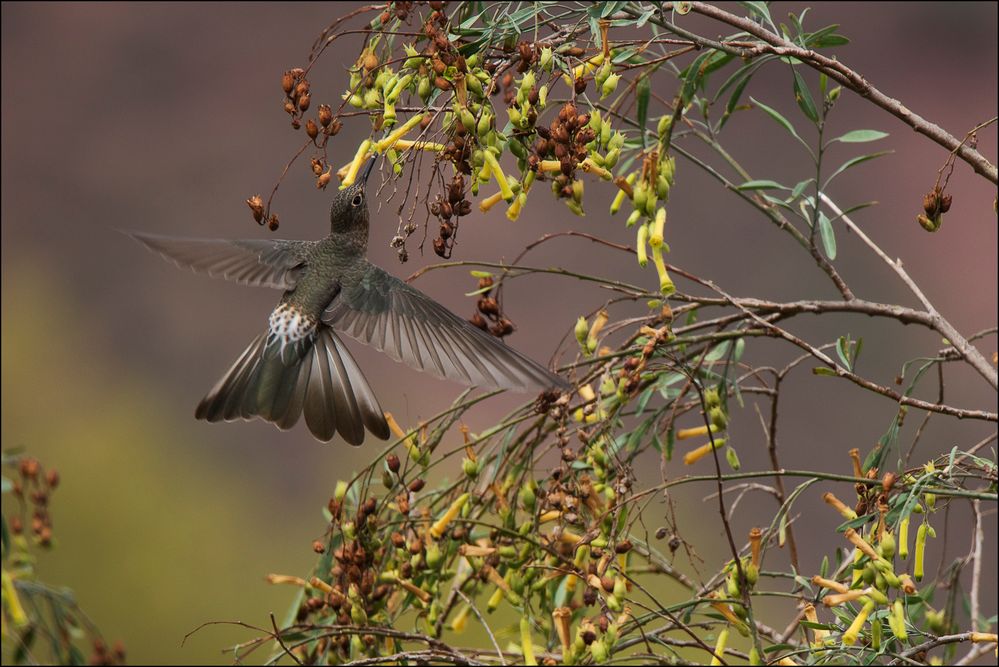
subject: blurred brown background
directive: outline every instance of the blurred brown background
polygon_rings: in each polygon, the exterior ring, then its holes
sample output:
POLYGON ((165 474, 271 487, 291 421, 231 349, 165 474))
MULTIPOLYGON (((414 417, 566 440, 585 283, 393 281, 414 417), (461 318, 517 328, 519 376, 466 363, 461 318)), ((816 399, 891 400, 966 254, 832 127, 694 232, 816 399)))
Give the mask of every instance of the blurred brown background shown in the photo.
MULTIPOLYGON (((262 326, 278 295, 182 273, 118 233, 116 229, 220 237, 263 237, 242 200, 254 193, 266 194, 299 143, 281 109, 280 74, 303 63, 313 39, 347 4, 2 4, 2 446, 23 447, 63 474, 53 508, 58 549, 41 560, 45 579, 69 586, 109 638, 124 638, 133 662, 227 662, 218 649, 249 636, 226 628, 209 628, 180 647, 182 636, 203 620, 232 619, 265 625, 268 610, 283 616, 292 592, 264 584, 266 572, 304 573, 315 559, 309 545, 323 530, 321 512, 337 478, 346 477, 377 450, 315 443, 302 425, 285 434, 262 422, 212 425, 194 421, 192 408, 262 326)), ((845 93, 834 114, 830 136, 861 127, 888 131, 891 138, 870 146, 896 152, 846 174, 832 189, 841 205, 876 199, 881 205, 855 218, 891 255, 900 257, 939 309, 967 334, 997 324, 995 189, 959 163, 950 186, 955 203, 938 235, 925 234, 913 220, 947 153, 884 113, 845 93)), ((876 85, 958 136, 996 113, 996 3, 818 3, 805 22, 813 28, 837 21, 853 43, 835 52, 876 85)), ((740 296, 833 298, 833 290, 795 244, 683 161, 670 204, 670 261, 740 296)), ((781 442, 784 466, 848 471, 847 449, 856 446, 866 452, 886 428, 895 410, 890 402, 805 371, 792 380, 782 405, 781 442)), ((456 259, 507 260, 542 233, 577 228, 629 245, 633 233, 605 214, 610 190, 588 184, 585 219, 577 219, 539 192, 515 224, 499 211, 469 217, 462 227, 456 259)), ((510 343, 545 361, 578 315, 601 306, 608 294, 554 277, 513 280, 506 294, 506 307, 520 329, 510 343)), ((866 338, 861 370, 876 381, 889 384, 905 359, 932 354, 942 343, 928 332, 854 317, 795 320, 791 330, 822 342, 847 332, 866 338)), ((418 374, 358 345, 351 346, 383 404, 408 426, 445 408, 459 387, 418 374)), ((722 140, 757 178, 799 181, 807 160, 762 112, 736 116, 722 140)), ((284 238, 316 238, 326 233, 329 194, 314 189, 306 160, 296 165, 275 199, 284 238)), ((543 246, 527 257, 527 265, 559 265, 652 286, 654 273, 637 269, 632 260, 571 238, 543 246)), ((862 297, 914 304, 902 285, 859 244, 840 230, 838 266, 862 297)), ((915 461, 972 444, 995 428, 935 418, 921 442, 915 461)), ((313 75, 313 102, 337 101, 359 41, 346 38, 327 54, 313 75)), ((678 493, 681 526, 709 563, 725 557, 722 534, 697 523, 705 488, 678 493)), ((402 277, 437 259, 430 253, 400 266, 388 244, 398 222, 391 203, 374 214, 371 258, 402 277)), ((416 284, 461 314, 471 314, 473 282, 463 269, 431 273, 416 284)), ((794 106, 787 68, 774 65, 750 86, 749 94, 782 110, 806 134, 806 121, 794 106)), ((947 402, 995 411, 996 397, 977 375, 948 366, 947 402)), ((765 465, 758 420, 750 406, 732 424, 745 468, 765 465)), ((827 539, 837 521, 814 502, 826 488, 815 487, 801 536, 827 539)), ((470 416, 473 432, 518 403, 518 397, 501 397, 470 416)), ((747 360, 776 363, 792 353, 771 341, 748 345, 747 360)), ((356 123, 332 145, 346 162, 367 127, 356 123)), ((968 543, 934 544, 929 568, 967 552, 968 543)), ((995 162, 996 127, 980 132, 979 149, 995 162)), ((982 608, 987 615, 996 611, 994 567, 982 608)), ((738 531, 760 522, 747 504, 737 517, 738 531)), ((806 4, 774 3, 775 21, 806 4)), ((856 154, 857 146, 832 149, 833 164, 856 154)), ((990 515, 986 545, 995 560, 995 516, 990 515)), ((911 417, 901 441, 907 447, 919 419, 911 417)), ((805 551, 804 564, 815 569, 823 553, 805 551)), ((980 348, 991 355, 996 337, 988 337, 980 348)), ((937 389, 929 383, 917 394, 933 398, 937 389)))

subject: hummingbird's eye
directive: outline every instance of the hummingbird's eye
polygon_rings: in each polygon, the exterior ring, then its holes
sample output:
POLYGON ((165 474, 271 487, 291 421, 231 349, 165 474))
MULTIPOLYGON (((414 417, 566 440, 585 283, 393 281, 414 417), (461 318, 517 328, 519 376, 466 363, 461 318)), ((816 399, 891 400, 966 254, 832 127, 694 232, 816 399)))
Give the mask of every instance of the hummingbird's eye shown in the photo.
POLYGON ((352 206, 357 207, 361 205, 363 201, 363 196, 361 193, 357 193, 351 201, 352 206))

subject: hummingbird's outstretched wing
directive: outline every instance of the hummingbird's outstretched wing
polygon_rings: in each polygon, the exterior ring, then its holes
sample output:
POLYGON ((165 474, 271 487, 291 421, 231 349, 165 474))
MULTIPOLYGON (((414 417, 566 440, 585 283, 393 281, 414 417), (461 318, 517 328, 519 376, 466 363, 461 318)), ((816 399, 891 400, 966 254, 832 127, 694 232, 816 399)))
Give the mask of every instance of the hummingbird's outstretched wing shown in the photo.
POLYGON ((306 261, 309 249, 315 242, 305 241, 261 240, 232 240, 171 237, 129 231, 125 233, 178 266, 214 277, 227 279, 244 285, 270 287, 287 290, 293 288, 306 261))
POLYGON ((438 376, 467 384, 525 391, 533 389, 568 388, 568 384, 555 374, 454 314, 424 294, 366 261, 364 268, 351 278, 323 314, 323 321, 337 330, 384 352, 397 361, 438 376))

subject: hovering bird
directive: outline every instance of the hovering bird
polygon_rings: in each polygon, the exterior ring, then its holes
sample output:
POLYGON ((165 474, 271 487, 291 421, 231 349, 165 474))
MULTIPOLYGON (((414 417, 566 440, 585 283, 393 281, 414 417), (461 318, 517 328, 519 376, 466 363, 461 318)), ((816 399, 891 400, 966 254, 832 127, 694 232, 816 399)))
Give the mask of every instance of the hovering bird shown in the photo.
POLYGON ((375 394, 338 334, 342 333, 371 346, 414 368, 468 385, 524 391, 568 388, 565 380, 449 311, 431 298, 367 261, 369 218, 365 186, 376 160, 371 158, 360 180, 337 193, 330 208, 331 234, 317 241, 196 239, 127 232, 136 240, 180 267, 246 285, 283 289, 283 297, 270 315, 265 332, 257 336, 196 408, 195 418, 215 422, 259 417, 286 431, 304 414, 309 431, 320 441, 331 441, 337 433, 352 446, 362 444, 366 429, 381 440, 389 438, 389 427, 375 394))

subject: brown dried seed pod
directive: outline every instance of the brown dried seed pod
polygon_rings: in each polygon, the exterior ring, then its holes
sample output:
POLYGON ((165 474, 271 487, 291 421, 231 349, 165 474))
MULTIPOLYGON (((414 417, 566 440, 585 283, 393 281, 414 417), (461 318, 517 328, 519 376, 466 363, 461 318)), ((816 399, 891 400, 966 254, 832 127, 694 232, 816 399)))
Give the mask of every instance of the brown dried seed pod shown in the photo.
POLYGON ((515 329, 510 319, 502 318, 490 328, 491 333, 497 337, 502 338, 513 333, 515 329))
POLYGON ((412 481, 409 486, 409 490, 414 493, 419 493, 425 486, 425 482, 422 478, 417 478, 412 481))
POLYGON ((447 259, 447 248, 446 241, 442 238, 439 237, 434 239, 433 244, 434 253, 443 258, 447 259))
POLYGON ((932 217, 936 214, 939 205, 938 194, 936 190, 934 190, 925 194, 923 200, 923 208, 928 216, 932 217))
POLYGON ((574 85, 574 92, 578 95, 585 93, 587 86, 587 81, 584 77, 580 77, 575 80, 574 85))
POLYGON ((944 213, 948 212, 951 206, 952 202, 952 195, 946 194, 941 197, 940 202, 940 212, 944 213))
POLYGON ((279 220, 277 214, 272 214, 268 219, 267 224, 270 231, 276 231, 279 227, 279 220))
POLYGON ((298 97, 298 106, 301 111, 307 111, 310 105, 311 97, 307 94, 298 97))
POLYGON ((362 60, 362 66, 368 73, 378 67, 379 63, 377 56, 373 53, 368 52, 362 60))
POLYGON ((441 76, 437 76, 434 80, 434 85, 439 89, 443 91, 451 90, 453 88, 453 84, 448 80, 441 76))
POLYGON ((317 124, 311 119, 307 119, 306 124, 306 132, 309 137, 313 140, 317 138, 319 131, 317 124))
POLYGON ((329 126, 332 120, 333 116, 331 107, 326 104, 320 104, 318 111, 318 118, 322 126, 325 127, 329 126))
POLYGON ((317 179, 316 187, 319 189, 325 189, 329 184, 331 180, 331 172, 327 171, 319 176, 317 179))
POLYGON ((263 225, 264 215, 264 204, 262 199, 259 195, 255 195, 245 200, 251 210, 255 221, 263 225))
POLYGON ((483 297, 478 300, 477 306, 479 311, 485 315, 496 316, 500 313, 498 303, 493 297, 483 297))
POLYGON ((387 466, 391 472, 396 473, 400 470, 401 464, 400 460, 398 456, 394 454, 389 454, 386 458, 387 466))
POLYGON ((328 129, 328 133, 330 136, 334 136, 339 133, 343 126, 343 122, 338 119, 334 119, 331 123, 328 129))
POLYGON ((459 204, 455 207, 455 211, 458 216, 463 216, 468 215, 471 211, 471 202, 467 199, 457 203, 459 204))
POLYGON ((586 144, 594 140, 596 136, 594 130, 588 127, 584 127, 583 129, 577 131, 575 137, 576 143, 580 145, 586 144))
POLYGON ((284 110, 289 114, 294 114, 296 109, 294 104, 290 101, 286 101, 284 104, 284 110))
POLYGON ((325 552, 325 545, 319 540, 315 540, 312 544, 313 551, 318 554, 321 554, 325 552))
POLYGON ((488 324, 486 320, 482 316, 482 315, 477 312, 469 319, 470 323, 475 326, 484 331, 488 331, 488 324))
POLYGON ((439 234, 441 239, 446 240, 452 237, 454 233, 454 227, 451 223, 447 222, 443 222, 440 226, 439 234))
POLYGON ((439 76, 443 75, 446 70, 446 65, 441 58, 436 57, 431 60, 431 65, 435 74, 439 76))
POLYGON ((294 84, 295 78, 290 70, 283 73, 281 85, 284 92, 288 95, 290 95, 294 88, 294 84))
POLYGON ((323 171, 323 164, 321 160, 316 158, 312 158, 311 163, 311 167, 314 175, 319 176, 323 171))

